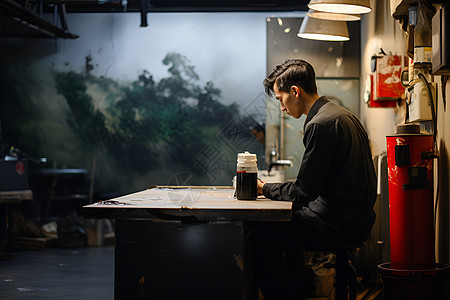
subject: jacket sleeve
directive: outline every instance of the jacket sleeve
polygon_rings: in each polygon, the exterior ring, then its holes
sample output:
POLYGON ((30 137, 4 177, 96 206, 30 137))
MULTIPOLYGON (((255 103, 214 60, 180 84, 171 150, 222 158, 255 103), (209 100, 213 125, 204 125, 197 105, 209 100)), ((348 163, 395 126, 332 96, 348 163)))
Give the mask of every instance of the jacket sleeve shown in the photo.
POLYGON ((336 148, 336 138, 328 132, 319 124, 310 124, 305 132, 304 138, 305 150, 299 172, 296 180, 292 182, 278 183, 266 183, 263 188, 263 192, 264 196, 270 199, 284 201, 296 201, 298 205, 305 205, 307 202, 315 200, 318 196, 326 190, 328 171, 333 159, 336 148))
POLYGON ((265 197, 273 200, 284 201, 290 201, 292 202, 297 201, 304 202, 303 199, 306 199, 306 194, 301 190, 300 186, 296 180, 291 182, 279 183, 268 183, 264 184, 263 189, 263 193, 265 197))

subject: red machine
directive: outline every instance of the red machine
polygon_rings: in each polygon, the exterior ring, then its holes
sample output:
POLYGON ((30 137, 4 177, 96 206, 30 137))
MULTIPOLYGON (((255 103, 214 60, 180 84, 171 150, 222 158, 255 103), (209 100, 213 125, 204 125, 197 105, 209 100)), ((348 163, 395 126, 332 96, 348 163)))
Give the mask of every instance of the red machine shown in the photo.
POLYGON ((389 182, 390 239, 391 247, 391 268, 406 270, 435 269, 435 247, 433 201, 433 136, 429 134, 421 134, 419 125, 408 124, 397 126, 397 133, 387 137, 388 176, 389 182))

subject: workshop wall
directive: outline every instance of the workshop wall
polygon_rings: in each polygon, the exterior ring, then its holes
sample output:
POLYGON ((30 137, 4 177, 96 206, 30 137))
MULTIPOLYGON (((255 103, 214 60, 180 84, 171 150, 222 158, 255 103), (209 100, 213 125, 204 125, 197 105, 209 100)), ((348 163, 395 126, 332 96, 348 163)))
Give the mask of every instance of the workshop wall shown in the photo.
MULTIPOLYGON (((438 126, 436 143, 439 156, 439 160, 435 164, 435 188, 434 193, 438 195, 436 208, 436 257, 439 262, 450 263, 450 243, 449 238, 450 234, 449 175, 450 164, 449 160, 450 148, 447 144, 450 140, 449 123, 450 113, 444 104, 444 99, 442 95, 442 82, 440 76, 434 76, 434 80, 437 84, 437 120, 438 126)), ((371 5, 373 12, 364 16, 361 22, 361 48, 362 52, 361 71, 361 79, 371 72, 370 65, 371 56, 378 53, 381 47, 387 53, 406 55, 406 34, 402 29, 399 21, 394 20, 390 13, 390 6, 388 2, 371 0, 371 5)), ((361 100, 361 117, 368 132, 373 155, 376 156, 386 152, 386 135, 395 133, 395 125, 403 123, 405 111, 401 107, 389 108, 370 108, 361 100)), ((445 88, 447 96, 450 91, 450 84, 446 83, 445 88)), ((363 95, 365 82, 362 81, 360 89, 363 95)))
MULTIPOLYGON (((286 18, 275 16, 267 19, 267 75, 277 65, 288 59, 297 58, 306 60, 314 67, 319 96, 325 96, 358 116, 360 108, 359 96, 360 32, 359 22, 348 22, 350 41, 343 42, 327 41, 321 41, 299 38, 297 34, 303 21, 304 13, 302 17, 286 18)), ((302 160, 304 151, 303 138, 304 123, 306 116, 296 119, 290 117, 280 110, 279 102, 273 97, 267 97, 266 108, 266 158, 270 158, 272 151, 276 152, 278 158, 291 160, 294 167, 281 167, 280 171, 284 172, 284 180, 295 180, 302 160)))

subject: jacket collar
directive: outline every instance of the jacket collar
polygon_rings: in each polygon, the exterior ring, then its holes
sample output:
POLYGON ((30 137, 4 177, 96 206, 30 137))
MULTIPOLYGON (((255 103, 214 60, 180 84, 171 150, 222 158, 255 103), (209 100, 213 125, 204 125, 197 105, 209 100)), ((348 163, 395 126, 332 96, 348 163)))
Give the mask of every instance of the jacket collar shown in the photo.
POLYGON ((318 98, 313 105, 310 110, 307 116, 304 124, 304 128, 306 128, 306 127, 309 122, 317 113, 321 107, 325 104, 329 102, 329 101, 325 96, 321 96, 323 97, 318 98))

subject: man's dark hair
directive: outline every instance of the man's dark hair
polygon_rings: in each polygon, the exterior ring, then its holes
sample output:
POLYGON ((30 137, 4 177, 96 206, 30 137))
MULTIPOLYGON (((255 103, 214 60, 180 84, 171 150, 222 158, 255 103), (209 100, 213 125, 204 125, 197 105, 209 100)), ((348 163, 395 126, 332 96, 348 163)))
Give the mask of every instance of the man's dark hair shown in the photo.
POLYGON ((273 87, 276 81, 279 91, 289 92, 290 88, 294 85, 301 87, 309 94, 317 93, 317 88, 315 80, 315 72, 312 66, 307 62, 300 59, 290 59, 276 66, 268 76, 264 79, 263 84, 267 95, 271 96, 274 94, 273 87))

